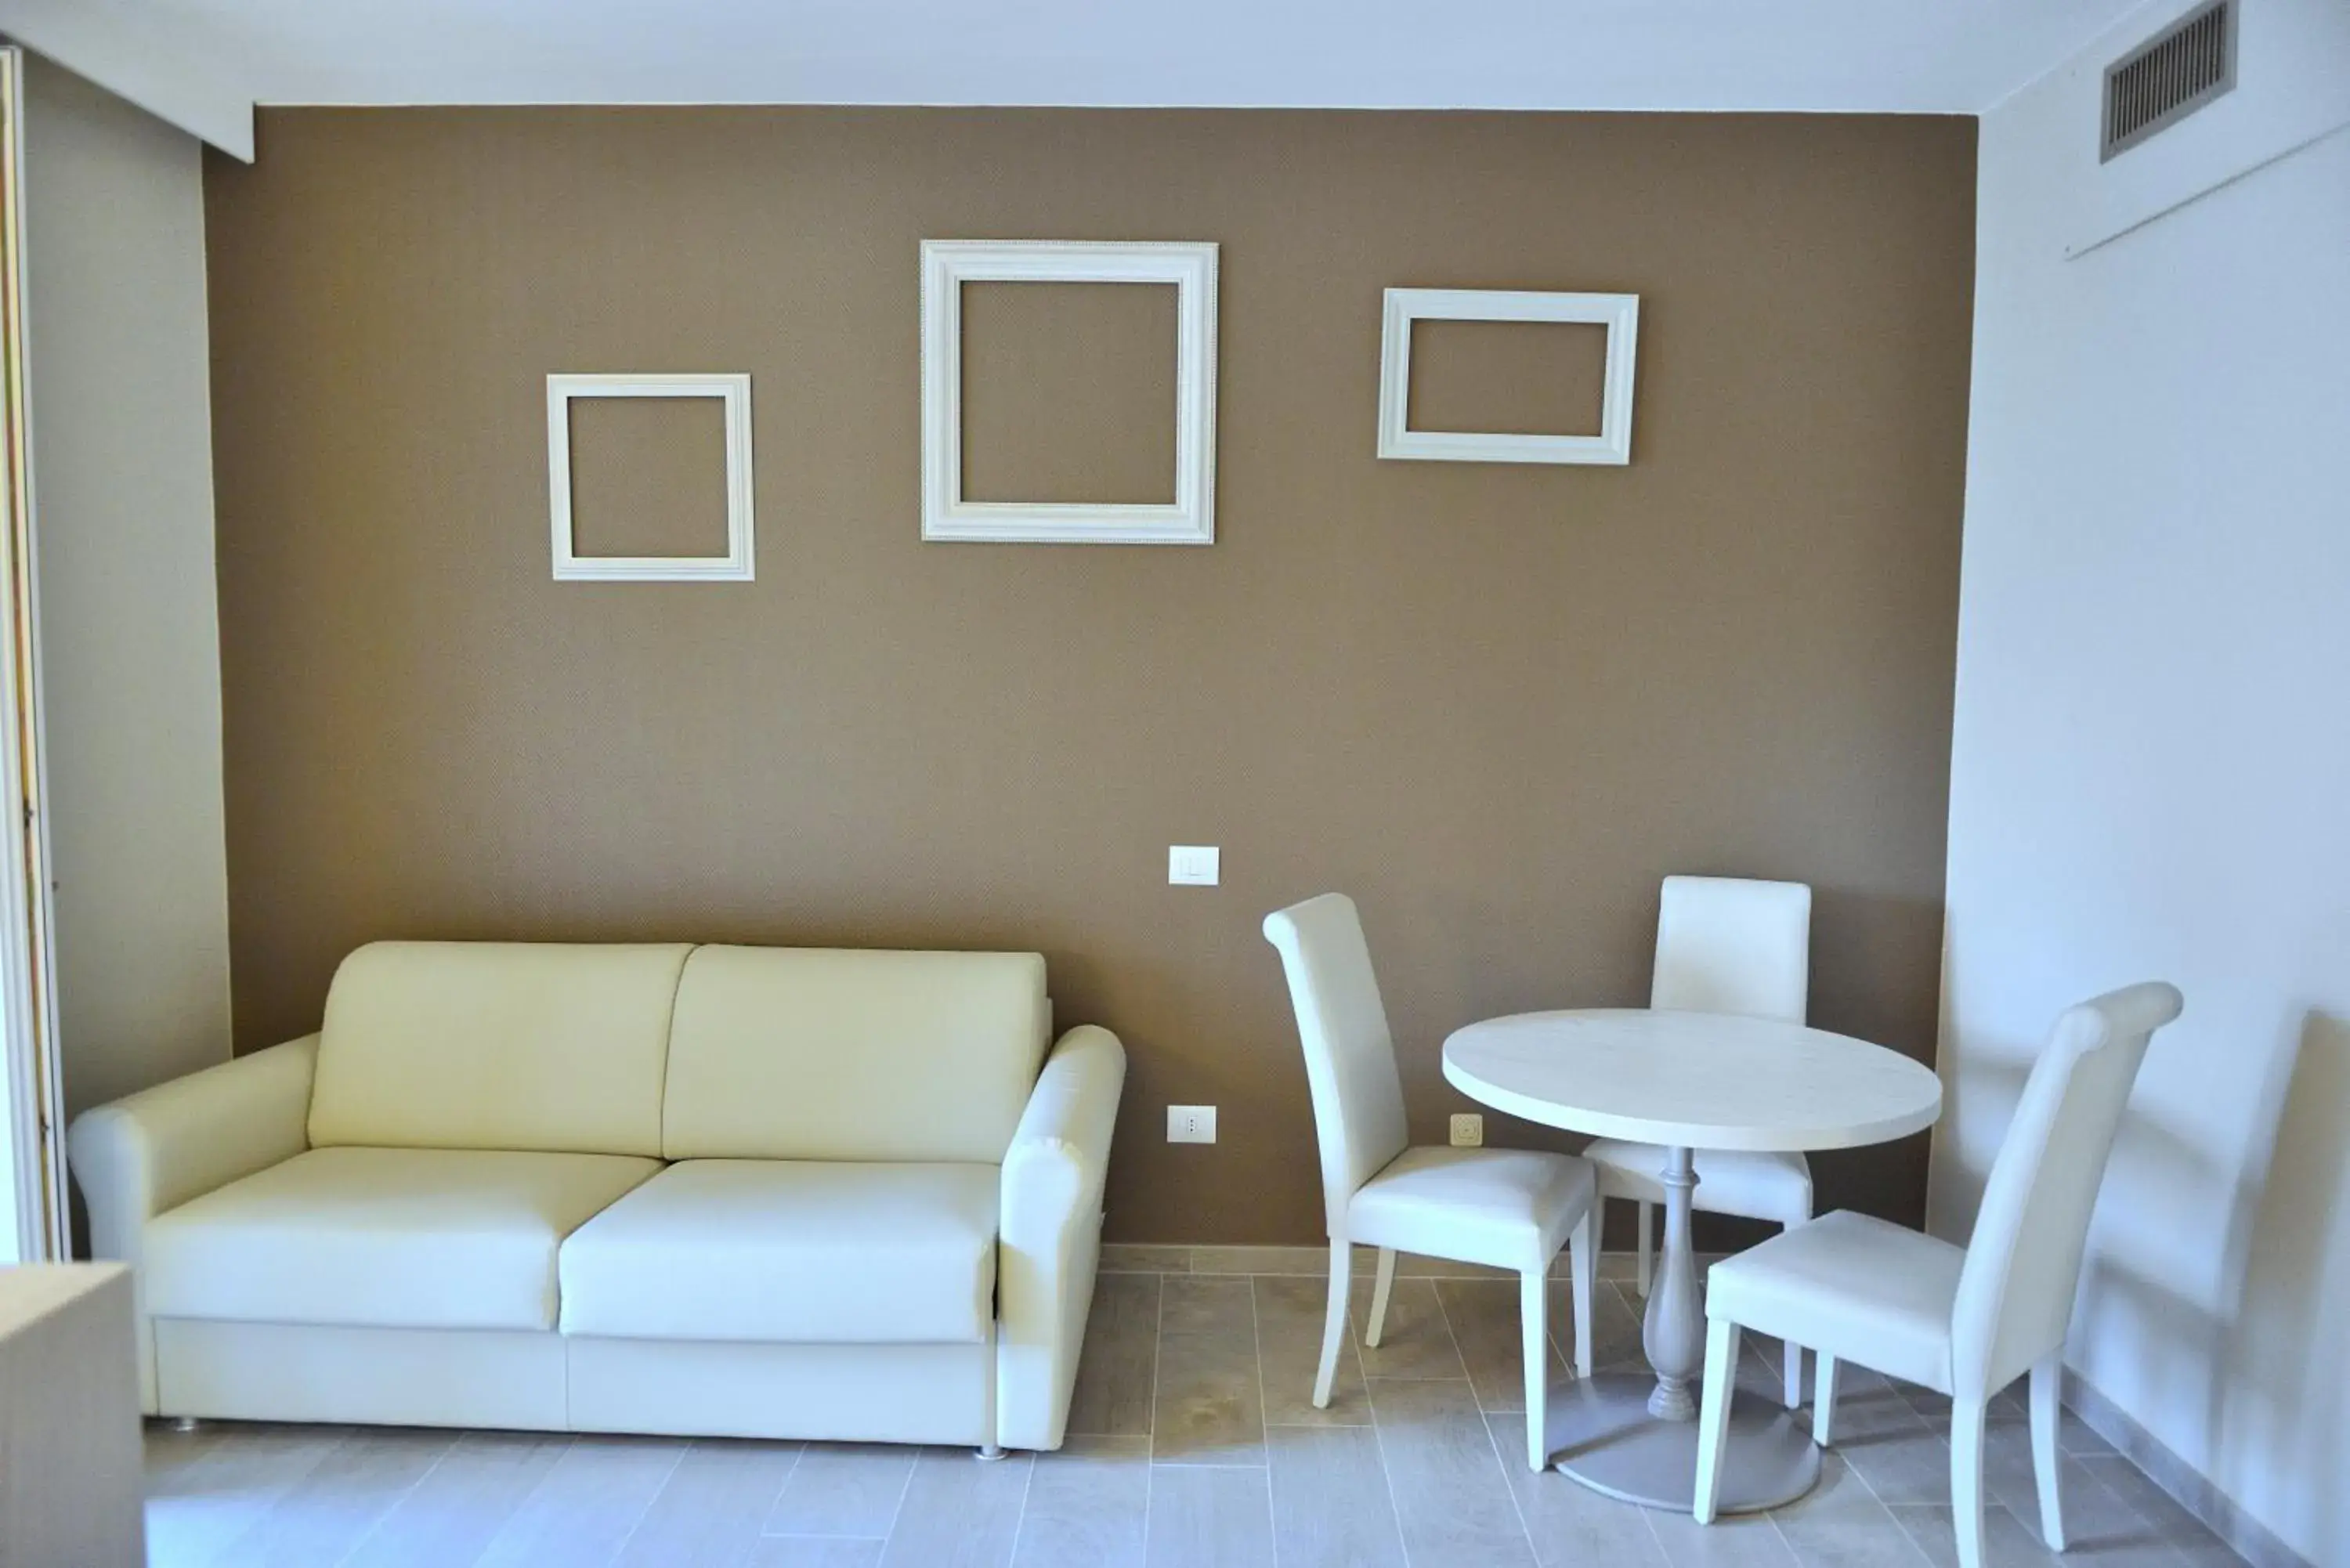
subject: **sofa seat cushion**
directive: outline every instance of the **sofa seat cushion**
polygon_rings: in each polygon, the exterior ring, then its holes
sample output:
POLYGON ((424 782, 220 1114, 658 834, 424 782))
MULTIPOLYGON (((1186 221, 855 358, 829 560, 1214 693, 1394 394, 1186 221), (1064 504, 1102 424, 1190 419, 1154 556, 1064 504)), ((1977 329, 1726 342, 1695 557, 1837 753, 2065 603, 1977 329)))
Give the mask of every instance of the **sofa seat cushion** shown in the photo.
POLYGON ((626 1156, 341 1147, 310 1150, 158 1216, 148 1228, 142 1268, 147 1309, 159 1317, 390 1327, 549 1330, 556 1324, 556 1253, 567 1234, 662 1168, 656 1159, 626 1156))
POLYGON ((561 1326, 567 1334, 772 1343, 967 1343, 983 1340, 993 1318, 1000 1168, 979 1164, 708 1159, 674 1165, 578 1230, 561 1249, 561 1326))

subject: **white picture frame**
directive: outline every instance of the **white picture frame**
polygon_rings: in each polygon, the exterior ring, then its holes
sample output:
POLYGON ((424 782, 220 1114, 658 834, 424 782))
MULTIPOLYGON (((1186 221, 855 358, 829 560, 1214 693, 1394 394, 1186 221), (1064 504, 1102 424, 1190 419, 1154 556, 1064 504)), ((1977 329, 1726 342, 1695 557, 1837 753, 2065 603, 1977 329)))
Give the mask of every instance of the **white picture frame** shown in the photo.
POLYGON ((563 374, 546 377, 548 467, 553 577, 557 581, 751 581, 754 579, 754 488, 750 378, 748 374, 563 374), (570 405, 578 399, 706 398, 721 400, 725 436, 726 554, 720 556, 582 556, 576 553, 573 528, 570 405))
POLYGON ((1639 296, 1632 294, 1404 288, 1384 291, 1378 451, 1378 458, 1412 461, 1623 465, 1630 462, 1639 296), (1408 425, 1412 327, 1423 319, 1599 325, 1607 329, 1600 427, 1596 435, 1417 431, 1408 425))
POLYGON ((1003 241, 922 241, 920 254, 921 537, 926 541, 1173 545, 1211 545, 1214 538, 1218 252, 1215 243, 1003 241), (999 282, 1170 284, 1177 290, 1175 499, 1170 504, 974 502, 964 499, 962 487, 962 291, 965 284, 999 282))

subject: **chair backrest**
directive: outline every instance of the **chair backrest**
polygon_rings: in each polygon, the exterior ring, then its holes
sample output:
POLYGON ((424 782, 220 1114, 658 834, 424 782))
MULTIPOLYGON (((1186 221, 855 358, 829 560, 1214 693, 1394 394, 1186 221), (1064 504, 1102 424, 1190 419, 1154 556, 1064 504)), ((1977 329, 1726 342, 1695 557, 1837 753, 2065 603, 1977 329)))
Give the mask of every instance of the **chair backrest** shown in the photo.
POLYGON ((1653 1008, 1743 1015, 1804 1023, 1807 1011, 1811 888, 1797 883, 1674 875, 1662 883, 1650 1004, 1653 1008))
POLYGON ((1408 1134, 1401 1090, 1388 1024, 1355 904, 1344 895, 1326 894, 1267 916, 1263 933, 1281 955, 1302 1042, 1316 1126, 1328 1222, 1333 1235, 1343 1234, 1347 1204, 1363 1183, 1406 1148, 1408 1134))
POLYGON ((2168 983, 2146 982, 2114 992, 2066 1010, 2032 1069, 1983 1191, 1952 1311, 1953 1393, 1963 1397, 1988 1396, 2063 1345, 2070 1319, 2092 1210, 2124 1110, 2153 1032, 2177 1018, 2182 1007, 2180 993, 2168 983))

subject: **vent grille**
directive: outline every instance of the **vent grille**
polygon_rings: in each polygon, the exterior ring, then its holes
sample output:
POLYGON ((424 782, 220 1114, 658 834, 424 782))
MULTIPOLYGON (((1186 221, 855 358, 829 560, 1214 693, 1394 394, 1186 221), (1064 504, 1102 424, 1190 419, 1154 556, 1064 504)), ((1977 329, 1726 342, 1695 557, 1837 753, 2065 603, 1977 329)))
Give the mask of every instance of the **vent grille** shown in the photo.
POLYGON ((2161 34, 2106 67, 2101 162, 2141 143, 2230 90, 2235 85, 2237 0, 2215 0, 2190 12, 2161 34))

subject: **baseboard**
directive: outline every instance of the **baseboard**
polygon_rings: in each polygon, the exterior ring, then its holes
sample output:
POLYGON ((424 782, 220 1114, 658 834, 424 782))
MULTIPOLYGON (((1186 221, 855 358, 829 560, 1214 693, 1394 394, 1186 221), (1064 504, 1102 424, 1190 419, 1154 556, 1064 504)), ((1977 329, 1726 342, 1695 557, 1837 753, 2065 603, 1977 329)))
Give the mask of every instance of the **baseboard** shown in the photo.
MULTIPOLYGON (((1100 1248, 1099 1272, 1117 1273, 1264 1274, 1325 1277, 1330 1265, 1327 1246, 1104 1243, 1100 1248)), ((1504 1270, 1399 1253, 1396 1274, 1409 1278, 1515 1278, 1504 1270)), ((1598 1267, 1599 1278, 1629 1282, 1637 1277, 1637 1261, 1632 1251, 1602 1251, 1598 1267)), ((1372 1272, 1377 1254, 1373 1248, 1357 1247, 1353 1265, 1357 1275, 1372 1272)), ((1567 1258, 1563 1251, 1552 1268, 1553 1277, 1567 1277, 1567 1258)), ((1700 1253, 1700 1268, 1715 1254, 1700 1253)))
POLYGON ((2253 1568, 2315 1568, 2314 1564, 2240 1507, 2217 1486, 2075 1372, 2066 1370, 2064 1401, 2082 1421, 2146 1475, 2151 1482, 2207 1527, 2253 1568))

